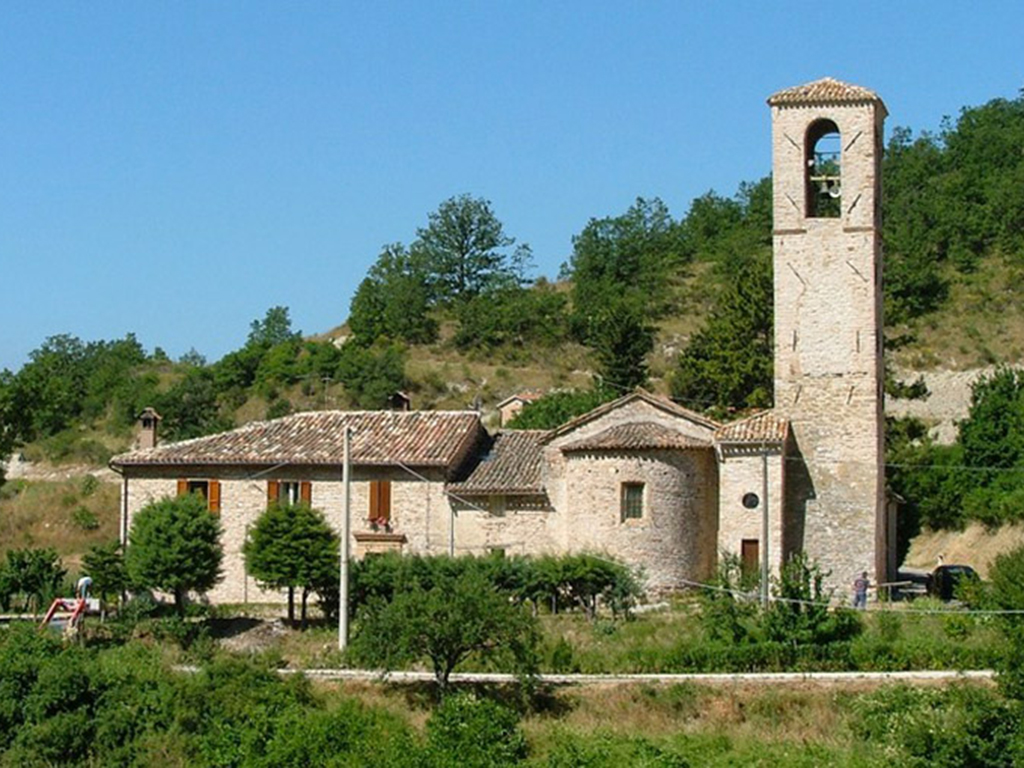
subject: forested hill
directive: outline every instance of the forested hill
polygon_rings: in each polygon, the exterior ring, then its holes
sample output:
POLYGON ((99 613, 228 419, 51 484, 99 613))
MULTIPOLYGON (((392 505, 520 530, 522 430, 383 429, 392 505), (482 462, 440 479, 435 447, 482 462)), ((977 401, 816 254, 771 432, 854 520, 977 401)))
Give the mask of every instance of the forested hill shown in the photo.
MULTIPOLYGON (((246 345, 211 364, 194 352, 174 362, 158 349, 148 352, 135 337, 86 343, 69 334, 44 340, 20 371, 0 373, 0 455, 20 445, 32 455, 100 462, 129 443, 134 415, 150 404, 162 414, 165 437, 180 438, 207 433, 256 418, 321 407, 382 407, 393 391, 408 390, 416 407, 464 407, 479 399, 486 407, 521 389, 564 390, 535 411, 535 418, 547 423, 642 383, 720 416, 771 403, 771 195, 769 178, 740 184, 731 198, 708 192, 677 219, 659 199, 639 198, 625 213, 592 219, 573 239, 572 253, 557 280, 530 279, 531 250, 507 233, 487 200, 465 195, 445 200, 426 220, 413 242, 387 244, 355 294, 347 324, 321 337, 306 338, 292 330, 287 308, 274 307, 251 325, 246 345)), ((1024 97, 968 108, 933 134, 895 128, 883 161, 886 323, 891 358, 910 368, 959 367, 1018 361, 1024 348, 1024 151, 1024 97)))

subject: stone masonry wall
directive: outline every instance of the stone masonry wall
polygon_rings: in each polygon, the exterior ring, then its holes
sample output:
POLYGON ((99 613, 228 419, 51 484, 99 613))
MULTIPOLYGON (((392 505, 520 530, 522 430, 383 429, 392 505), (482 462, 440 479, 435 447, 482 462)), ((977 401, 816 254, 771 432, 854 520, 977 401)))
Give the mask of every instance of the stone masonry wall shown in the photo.
POLYGON ((880 140, 884 109, 871 103, 773 107, 773 156, 775 315, 775 411, 791 422, 795 450, 786 467, 786 507, 795 520, 786 526, 801 540, 793 542, 832 572, 831 585, 845 588, 862 569, 885 578, 886 533, 882 463, 882 415, 881 260, 878 228, 880 140), (830 119, 837 124, 841 137, 842 212, 838 218, 807 218, 805 199, 805 138, 808 127, 817 119, 830 119))
MULTIPOLYGON (((719 555, 730 553, 738 556, 741 552, 741 543, 745 538, 759 541, 759 552, 763 556, 762 546, 764 464, 757 447, 742 453, 734 451, 724 454, 719 469, 719 525, 717 543, 719 555), (746 509, 742 503, 743 495, 751 492, 756 493, 762 503, 756 509, 746 509)), ((776 573, 788 554, 783 537, 783 458, 778 452, 768 455, 769 558, 772 570, 776 573)))

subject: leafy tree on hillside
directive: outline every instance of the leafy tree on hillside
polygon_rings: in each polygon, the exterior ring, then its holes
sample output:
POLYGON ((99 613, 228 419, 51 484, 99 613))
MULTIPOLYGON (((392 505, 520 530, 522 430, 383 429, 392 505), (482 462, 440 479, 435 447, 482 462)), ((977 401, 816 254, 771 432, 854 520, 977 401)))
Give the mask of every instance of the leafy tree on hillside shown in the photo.
POLYGON ((359 344, 369 345, 381 339, 414 343, 430 343, 437 337, 437 322, 429 315, 431 294, 429 288, 430 277, 422 256, 410 252, 399 242, 384 247, 376 262, 357 289, 350 305, 349 326, 359 344))
POLYGON ((376 409, 383 408, 394 393, 404 389, 406 380, 404 371, 405 355, 401 347, 393 345, 365 348, 356 344, 348 343, 343 346, 337 369, 337 377, 343 384, 348 394, 359 408, 376 409))
POLYGON ((288 620, 294 622, 294 598, 296 589, 301 590, 301 624, 304 629, 307 622, 307 602, 310 592, 326 582, 336 582, 339 564, 338 555, 339 541, 320 512, 302 504, 272 504, 255 522, 243 547, 247 572, 266 588, 288 590, 288 620))
POLYGON ((156 395, 153 405, 163 418, 162 431, 169 440, 180 440, 205 435, 231 428, 233 422, 221 413, 215 372, 209 367, 190 368, 185 376, 164 392, 156 395))
POLYGON ((563 341, 566 334, 565 312, 566 297, 544 281, 530 288, 510 284, 478 295, 460 305, 457 311, 459 327, 454 339, 455 345, 461 349, 492 349, 505 346, 515 348, 531 343, 546 346, 553 346, 563 341))
POLYGON ((13 375, 5 369, 0 372, 0 487, 5 481, 3 464, 10 456, 18 442, 19 436, 18 423, 16 419, 15 400, 13 385, 13 375))
POLYGON ((417 231, 417 240, 411 248, 417 259, 421 259, 430 283, 433 301, 445 305, 467 300, 490 288, 509 283, 521 284, 532 253, 527 245, 515 246, 515 238, 506 235, 502 224, 495 215, 489 201, 464 194, 444 201, 428 218, 428 226, 417 231))
POLYGON ((664 309, 665 288, 669 274, 685 261, 680 227, 670 216, 667 206, 659 199, 638 198, 623 215, 590 220, 581 232, 573 238, 573 253, 568 263, 563 266, 563 276, 572 278, 573 329, 578 338, 585 343, 592 343, 601 331, 594 323, 595 317, 604 307, 625 297, 646 308, 650 317, 657 317, 664 309))
POLYGON ((263 320, 253 320, 250 325, 250 331, 247 339, 246 346, 268 349, 282 343, 301 340, 301 332, 293 332, 291 328, 291 321, 288 307, 280 306, 274 306, 267 310, 263 320))
POLYGON ((678 368, 672 382, 673 397, 697 409, 723 415, 735 409, 770 407, 772 402, 773 348, 772 276, 770 259, 751 259, 746 262, 722 292, 705 328, 693 337, 680 356, 678 368))
POLYGON ((134 587, 160 590, 173 594, 175 606, 180 616, 184 614, 186 594, 191 591, 202 593, 213 587, 221 578, 222 551, 219 540, 221 528, 218 518, 208 510, 206 501, 197 493, 171 498, 165 498, 147 505, 135 515, 129 535, 129 543, 125 556, 125 567, 131 583, 134 587))
POLYGON ((647 314, 639 303, 628 299, 610 300, 592 323, 593 332, 590 343, 594 350, 603 384, 622 395, 647 384, 648 374, 647 357, 654 348, 654 328, 647 320, 647 314))

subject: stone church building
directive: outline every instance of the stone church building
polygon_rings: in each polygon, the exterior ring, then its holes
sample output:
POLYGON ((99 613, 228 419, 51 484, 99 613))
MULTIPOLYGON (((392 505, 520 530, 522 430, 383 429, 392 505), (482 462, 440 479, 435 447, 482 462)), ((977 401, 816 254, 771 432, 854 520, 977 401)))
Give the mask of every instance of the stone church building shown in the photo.
POLYGON ((774 234, 775 408, 723 425, 656 395, 637 390, 550 431, 486 431, 477 412, 311 412, 251 424, 221 434, 165 445, 156 444, 157 415, 144 413, 144 448, 112 458, 111 466, 123 476, 121 534, 125 540, 134 514, 149 502, 167 495, 200 492, 223 525, 224 579, 209 595, 219 602, 266 601, 280 596, 262 592, 244 572, 241 549, 249 527, 270 502, 281 500, 311 503, 341 532, 344 505, 343 434, 351 434, 350 546, 356 557, 392 549, 407 553, 529 553, 602 552, 643 569, 648 589, 659 593, 706 580, 724 551, 738 554, 747 568, 757 568, 766 558, 773 571, 793 553, 805 552, 832 573, 831 584, 845 587, 863 570, 882 582, 893 572, 894 520, 885 503, 883 466, 880 175, 884 105, 872 91, 828 78, 775 93, 768 101, 772 117, 774 234))

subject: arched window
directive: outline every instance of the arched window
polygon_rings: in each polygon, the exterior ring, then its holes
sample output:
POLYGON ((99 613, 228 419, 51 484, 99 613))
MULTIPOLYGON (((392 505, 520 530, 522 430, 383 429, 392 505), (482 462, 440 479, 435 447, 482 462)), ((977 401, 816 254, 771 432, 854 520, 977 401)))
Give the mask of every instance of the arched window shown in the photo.
POLYGON ((832 120, 822 119, 811 124, 807 131, 805 144, 806 150, 806 192, 807 216, 813 218, 834 218, 840 216, 841 206, 841 141, 838 127, 832 120))

